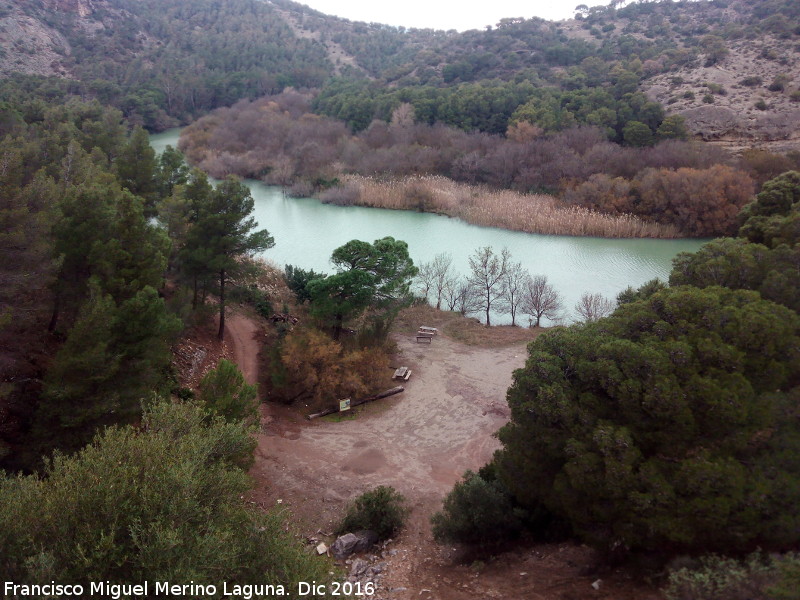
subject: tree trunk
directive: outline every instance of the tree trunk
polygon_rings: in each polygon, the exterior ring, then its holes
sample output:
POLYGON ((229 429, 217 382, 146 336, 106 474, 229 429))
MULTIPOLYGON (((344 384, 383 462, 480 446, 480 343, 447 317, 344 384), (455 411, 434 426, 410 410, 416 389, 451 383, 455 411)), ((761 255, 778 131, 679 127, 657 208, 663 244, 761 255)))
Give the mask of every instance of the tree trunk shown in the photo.
POLYGON ((336 319, 334 327, 333 336, 334 341, 338 341, 340 337, 342 330, 343 320, 343 316, 340 314, 336 315, 336 319))
POLYGON ((218 336, 219 340, 223 340, 224 336, 225 320, 225 271, 223 268, 220 272, 220 294, 219 298, 220 308, 220 316, 219 323, 220 321, 218 336))
MULTIPOLYGON (((403 392, 405 388, 402 386, 395 387, 380 393, 360 400, 355 401, 350 404, 351 408, 373 401, 391 396, 403 392)), ((338 412, 340 412, 338 405, 324 410, 320 412, 311 414, 306 417, 309 420, 338 412)))
POLYGON ((53 310, 50 321, 48 327, 48 332, 52 333, 55 329, 58 321, 60 310, 61 291, 59 286, 56 287, 54 301, 53 310))

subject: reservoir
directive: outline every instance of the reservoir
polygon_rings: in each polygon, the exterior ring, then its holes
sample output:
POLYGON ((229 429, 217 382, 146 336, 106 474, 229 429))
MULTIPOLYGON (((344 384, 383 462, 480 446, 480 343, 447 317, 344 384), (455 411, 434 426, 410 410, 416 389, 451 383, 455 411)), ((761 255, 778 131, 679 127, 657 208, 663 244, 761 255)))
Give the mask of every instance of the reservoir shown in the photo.
MULTIPOLYGON (((432 260, 436 254, 447 252, 452 255, 454 269, 465 277, 469 271, 468 257, 479 248, 490 245, 498 254, 504 247, 509 249, 513 262, 519 262, 533 275, 545 275, 563 298, 566 323, 574 319, 574 306, 583 292, 600 293, 611 299, 628 286, 636 287, 653 278, 667 279, 671 268, 671 261, 679 252, 695 252, 705 240, 618 239, 530 234, 496 228, 475 226, 449 217, 425 213, 361 207, 344 207, 322 204, 318 199, 286 197, 281 188, 246 179, 255 202, 254 216, 260 228, 267 229, 275 239, 275 247, 265 252, 263 257, 282 266, 288 264, 330 273, 334 270, 328 259, 334 249, 353 239, 372 242, 387 235, 405 241, 415 264, 432 260)), ((158 153, 168 145, 177 146, 180 128, 151 136, 151 144, 158 153)), ((509 315, 492 316, 492 324, 510 323, 509 315)), ((527 318, 520 315, 517 323, 526 324, 527 318)))

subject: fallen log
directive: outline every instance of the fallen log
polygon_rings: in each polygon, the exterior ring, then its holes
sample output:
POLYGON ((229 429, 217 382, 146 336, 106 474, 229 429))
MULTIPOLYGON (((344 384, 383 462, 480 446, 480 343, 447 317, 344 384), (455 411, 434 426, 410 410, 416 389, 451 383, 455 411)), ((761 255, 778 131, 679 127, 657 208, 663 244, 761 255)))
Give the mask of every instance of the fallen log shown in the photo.
MULTIPOLYGON (((350 408, 357 406, 373 401, 391 396, 403 392, 405 388, 402 386, 397 386, 375 395, 364 398, 350 403, 350 408)), ((311 414, 305 417, 309 420, 338 412, 339 412, 338 406, 326 409, 320 412, 311 414)))

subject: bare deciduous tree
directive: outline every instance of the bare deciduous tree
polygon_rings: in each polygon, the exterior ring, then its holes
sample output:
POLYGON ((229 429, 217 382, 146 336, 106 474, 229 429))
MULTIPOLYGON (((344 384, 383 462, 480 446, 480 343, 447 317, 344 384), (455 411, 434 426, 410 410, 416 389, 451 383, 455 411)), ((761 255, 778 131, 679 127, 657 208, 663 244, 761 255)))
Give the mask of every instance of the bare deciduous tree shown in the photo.
POLYGON ((455 309, 463 316, 481 311, 483 308, 482 290, 478 289, 467 280, 462 280, 457 284, 456 302, 455 309))
POLYGON ((419 270, 414 282, 415 284, 415 289, 420 292, 421 296, 425 298, 426 302, 429 302, 430 292, 434 285, 434 280, 433 261, 431 261, 419 264, 419 270))
POLYGON ((614 301, 608 299, 598 293, 594 293, 584 292, 579 301, 575 306, 576 311, 585 322, 593 322, 611 314, 615 307, 614 301))
POLYGON ((502 282, 502 304, 500 308, 503 313, 510 314, 512 319, 511 325, 516 327, 516 316, 519 311, 524 295, 526 281, 530 279, 530 274, 523 268, 521 263, 508 263, 502 282))
POLYGON ((461 282, 457 276, 453 276, 448 279, 445 285, 443 297, 449 311, 455 311, 458 301, 459 283, 461 282))
POLYGON ((436 308, 441 309, 442 300, 449 280, 453 278, 452 267, 452 255, 449 253, 441 253, 436 255, 431 263, 432 270, 434 275, 432 288, 436 295, 436 308))
POLYGON ((521 309, 524 314, 530 315, 532 321, 535 319, 534 327, 539 327, 542 316, 551 320, 557 320, 563 306, 562 300, 560 295, 548 281, 546 276, 540 275, 534 277, 529 277, 525 282, 523 289, 521 309))
POLYGON ((472 273, 469 279, 470 284, 480 292, 481 302, 481 310, 485 311, 486 327, 490 326, 490 313, 494 305, 503 295, 503 287, 502 282, 507 270, 510 257, 510 253, 507 248, 503 249, 499 255, 495 254, 492 248, 487 246, 476 250, 474 254, 468 258, 472 273))
MULTIPOLYGON (((427 300, 432 292, 436 298, 436 308, 441 309, 442 301, 445 296, 448 283, 454 276, 452 270, 452 255, 449 253, 440 253, 435 256, 433 260, 420 265, 418 274, 416 278, 417 288, 427 300)), ((451 306, 450 310, 454 310, 451 306)))

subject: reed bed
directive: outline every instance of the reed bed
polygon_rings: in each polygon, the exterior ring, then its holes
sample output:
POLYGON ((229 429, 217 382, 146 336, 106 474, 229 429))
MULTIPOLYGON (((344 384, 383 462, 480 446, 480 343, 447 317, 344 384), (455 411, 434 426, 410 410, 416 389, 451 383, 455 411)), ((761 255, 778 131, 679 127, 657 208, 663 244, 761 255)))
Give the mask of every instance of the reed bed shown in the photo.
MULTIPOLYGON (((617 238, 678 238, 681 233, 673 226, 647 222, 633 215, 610 215, 580 207, 565 205, 553 196, 537 194, 522 194, 507 190, 495 190, 458 183, 441 176, 418 176, 391 180, 359 176, 347 176, 343 187, 347 191, 341 196, 349 198, 347 204, 402 210, 415 210, 452 216, 476 225, 496 227, 530 233, 617 238)), ((333 194, 330 201, 336 202, 333 194)))

